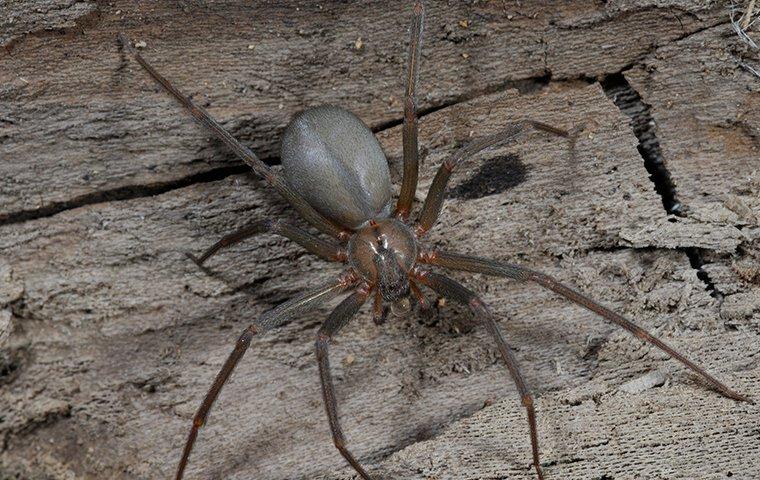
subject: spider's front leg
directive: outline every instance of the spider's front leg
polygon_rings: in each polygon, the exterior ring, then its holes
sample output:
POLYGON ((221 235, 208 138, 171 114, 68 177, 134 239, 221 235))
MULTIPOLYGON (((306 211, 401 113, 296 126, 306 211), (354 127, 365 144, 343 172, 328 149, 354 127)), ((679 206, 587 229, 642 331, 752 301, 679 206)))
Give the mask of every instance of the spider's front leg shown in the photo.
POLYGON ((464 304, 470 309, 476 320, 482 323, 493 338, 516 386, 523 405, 526 409, 530 430, 533 461, 539 480, 543 480, 543 475, 540 465, 538 437, 533 397, 526 385, 510 347, 501 332, 490 311, 483 301, 472 291, 454 280, 439 274, 418 270, 414 273, 418 280, 442 296, 464 304))
POLYGON ((414 198, 418 181, 418 159, 419 155, 418 146, 418 126, 416 92, 418 80, 424 18, 424 7, 422 1, 416 1, 413 11, 413 19, 410 31, 409 53, 404 104, 404 115, 402 135, 403 147, 403 173, 401 189, 397 203, 395 214, 406 221, 409 214, 414 198))
POLYGON ((348 271, 338 280, 307 291, 263 314, 251 325, 245 329, 239 338, 234 349, 225 362, 194 417, 192 427, 187 439, 177 471, 176 479, 181 480, 199 430, 205 423, 209 412, 214 402, 236 366, 247 350, 254 336, 280 326, 297 316, 313 309, 343 292, 357 285, 357 275, 352 271, 348 271))
POLYGON ((325 217, 311 206, 301 195, 290 187, 280 174, 276 173, 260 160, 256 154, 237 140, 226 130, 206 111, 181 92, 146 61, 123 34, 119 33, 118 37, 126 53, 130 54, 141 66, 163 89, 177 100, 193 117, 198 122, 222 142, 250 167, 259 176, 269 184, 309 223, 319 230, 335 238, 346 240, 351 232, 325 217))

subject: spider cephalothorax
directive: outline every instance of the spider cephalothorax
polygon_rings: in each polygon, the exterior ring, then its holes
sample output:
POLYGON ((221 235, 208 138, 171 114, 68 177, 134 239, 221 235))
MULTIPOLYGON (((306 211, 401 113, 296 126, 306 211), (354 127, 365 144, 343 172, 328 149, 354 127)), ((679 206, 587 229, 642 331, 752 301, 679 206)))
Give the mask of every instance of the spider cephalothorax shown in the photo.
POLYGON ((390 303, 392 312, 396 315, 402 315, 408 313, 411 307, 410 295, 411 291, 409 275, 416 262, 417 254, 417 241, 413 232, 407 225, 395 218, 388 218, 377 220, 372 220, 352 236, 348 244, 348 256, 350 264, 372 285, 376 285, 382 299, 390 303))
POLYGON ((688 359, 632 322, 546 275, 518 265, 435 250, 422 251, 418 242, 435 224, 442 206, 449 177, 462 159, 490 146, 509 143, 528 127, 565 137, 567 132, 542 123, 526 120, 508 124, 500 133, 474 141, 444 161, 435 176, 416 223, 409 221, 418 178, 417 111, 415 96, 422 36, 423 6, 419 0, 414 8, 404 106, 403 145, 403 180, 395 209, 391 210, 391 184, 387 160, 370 129, 353 114, 339 107, 325 106, 308 109, 294 117, 283 135, 282 156, 285 178, 272 171, 247 148, 239 143, 212 118, 159 74, 120 36, 123 45, 145 69, 199 121, 231 149, 288 201, 307 223, 330 238, 326 240, 293 225, 277 220, 260 220, 222 239, 194 261, 201 264, 221 248, 260 233, 275 233, 285 236, 325 260, 347 264, 347 268, 338 279, 300 294, 265 313, 244 330, 196 414, 175 477, 181 480, 200 427, 205 423, 209 410, 238 362, 249 347, 254 336, 276 327, 345 292, 352 292, 333 311, 317 333, 316 350, 324 401, 335 446, 364 480, 372 478, 347 448, 340 426, 329 363, 328 348, 331 340, 374 293, 375 320, 381 324, 387 304, 396 316, 409 313, 412 295, 422 304, 424 300, 419 284, 465 305, 493 338, 516 385, 529 422, 533 461, 538 477, 542 479, 533 397, 524 382, 509 346, 490 311, 476 294, 458 282, 432 271, 433 267, 480 273, 536 283, 596 313, 664 351, 701 376, 707 383, 727 397, 739 400, 749 400, 724 385, 688 359))

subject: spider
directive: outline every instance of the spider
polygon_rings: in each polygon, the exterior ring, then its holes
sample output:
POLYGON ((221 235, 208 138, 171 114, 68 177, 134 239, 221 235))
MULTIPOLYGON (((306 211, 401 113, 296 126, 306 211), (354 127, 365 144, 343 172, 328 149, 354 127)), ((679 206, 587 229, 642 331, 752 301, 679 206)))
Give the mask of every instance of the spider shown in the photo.
POLYGON ((196 413, 175 476, 181 480, 197 436, 221 390, 256 335, 277 327, 349 291, 318 330, 315 345, 323 398, 334 443, 340 453, 364 480, 373 478, 349 450, 341 429, 328 355, 330 342, 370 298, 373 303, 373 320, 380 325, 386 320, 389 309, 393 317, 409 314, 413 303, 427 305, 421 285, 466 306, 493 338, 513 380, 527 414, 533 462, 538 478, 543 480, 533 396, 524 381, 512 351, 487 305, 471 290, 456 281, 433 271, 430 267, 481 273, 540 285, 622 327, 640 339, 659 348, 703 378, 712 387, 725 396, 740 401, 751 401, 711 376, 705 370, 629 320, 549 276, 526 267, 488 259, 425 248, 420 241, 435 224, 443 205, 448 179, 462 160, 486 148, 512 142, 523 132, 531 128, 561 137, 570 137, 569 132, 530 119, 512 123, 499 133, 475 140, 446 159, 438 169, 416 222, 409 221, 418 179, 418 123, 416 98, 425 8, 420 0, 414 4, 405 83, 403 131, 403 173, 400 194, 393 210, 390 175, 387 159, 371 130, 354 114, 335 106, 312 107, 298 114, 289 122, 282 139, 281 157, 284 178, 265 165, 253 152, 233 138, 218 122, 165 79, 136 51, 121 33, 118 38, 126 51, 201 124, 225 144, 292 205, 307 223, 330 238, 326 239, 280 220, 263 219, 222 238, 199 257, 189 256, 200 266, 220 249, 261 233, 280 234, 325 260, 348 265, 338 279, 300 294, 263 314, 243 331, 196 413))

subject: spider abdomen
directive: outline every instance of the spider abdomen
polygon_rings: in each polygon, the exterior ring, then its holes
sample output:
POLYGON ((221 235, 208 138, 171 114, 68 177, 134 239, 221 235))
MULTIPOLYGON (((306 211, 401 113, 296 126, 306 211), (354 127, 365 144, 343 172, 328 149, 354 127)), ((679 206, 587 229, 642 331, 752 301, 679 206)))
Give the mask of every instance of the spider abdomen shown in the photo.
POLYGON ((390 214, 391 182, 387 160, 375 136, 367 126, 351 112, 335 106, 320 106, 305 110, 296 115, 288 125, 282 139, 281 157, 287 182, 295 190, 316 210, 343 226, 356 229, 371 219, 386 217, 390 214))

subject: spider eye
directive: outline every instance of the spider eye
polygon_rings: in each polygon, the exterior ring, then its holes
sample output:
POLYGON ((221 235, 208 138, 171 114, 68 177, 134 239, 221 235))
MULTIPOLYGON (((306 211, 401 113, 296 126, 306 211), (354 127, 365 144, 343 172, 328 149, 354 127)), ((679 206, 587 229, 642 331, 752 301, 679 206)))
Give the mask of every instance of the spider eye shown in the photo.
POLYGON ((378 287, 384 299, 390 302, 394 302, 409 295, 409 284, 407 274, 403 269, 397 257, 393 252, 387 251, 382 251, 374 256, 374 261, 377 273, 377 279, 378 287))

